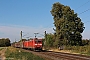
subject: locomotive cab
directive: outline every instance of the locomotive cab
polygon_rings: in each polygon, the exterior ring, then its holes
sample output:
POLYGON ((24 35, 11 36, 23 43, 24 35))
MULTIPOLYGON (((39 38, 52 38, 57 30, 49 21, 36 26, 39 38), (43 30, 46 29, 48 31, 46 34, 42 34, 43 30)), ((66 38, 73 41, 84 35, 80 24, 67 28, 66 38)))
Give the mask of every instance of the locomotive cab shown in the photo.
POLYGON ((35 50, 42 50, 42 39, 36 39, 33 41, 35 41, 34 48, 35 46, 35 50))

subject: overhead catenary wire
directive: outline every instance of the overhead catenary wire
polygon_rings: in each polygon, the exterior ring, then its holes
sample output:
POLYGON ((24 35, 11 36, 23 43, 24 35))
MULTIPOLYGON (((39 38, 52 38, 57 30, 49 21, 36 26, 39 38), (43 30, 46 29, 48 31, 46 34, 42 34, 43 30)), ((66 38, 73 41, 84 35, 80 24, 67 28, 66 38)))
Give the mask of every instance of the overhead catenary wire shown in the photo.
POLYGON ((79 15, 84 13, 90 10, 90 8, 78 14, 79 15))
POLYGON ((82 7, 88 3, 90 2, 90 0, 89 0, 83 4, 75 9, 76 10, 80 9, 82 7))
POLYGON ((38 31, 39 34, 42 30, 44 32, 48 27, 48 29, 52 28, 52 30, 54 26, 50 26, 51 24, 48 25, 43 28, 39 30, 41 31, 38 31))
MULTIPOLYGON (((90 0, 89 0, 80 6, 75 9, 77 10, 85 5, 90 2, 90 0)), ((79 15, 80 15, 90 10, 90 8, 78 14, 79 15)))
MULTIPOLYGON (((78 14, 79 15, 80 15, 88 11, 90 11, 90 8, 78 14)), ((90 22, 90 21, 86 21, 85 23, 86 23, 90 22)))
MULTIPOLYGON (((88 0, 88 1, 80 6, 75 10, 77 10, 85 5, 90 2, 90 0, 88 0)), ((78 14, 79 15, 83 14, 84 13, 89 11, 90 9, 90 8, 78 14)), ((90 22, 90 21, 86 21, 85 23, 86 23, 90 22)))

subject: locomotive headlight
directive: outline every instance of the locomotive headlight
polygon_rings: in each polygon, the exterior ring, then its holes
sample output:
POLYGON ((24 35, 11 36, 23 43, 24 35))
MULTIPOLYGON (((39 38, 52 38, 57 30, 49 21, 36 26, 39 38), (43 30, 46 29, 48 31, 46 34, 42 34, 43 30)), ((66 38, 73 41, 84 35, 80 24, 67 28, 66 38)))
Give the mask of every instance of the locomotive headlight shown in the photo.
POLYGON ((35 45, 37 45, 36 43, 35 45))
POLYGON ((43 44, 38 44, 41 45, 43 44))

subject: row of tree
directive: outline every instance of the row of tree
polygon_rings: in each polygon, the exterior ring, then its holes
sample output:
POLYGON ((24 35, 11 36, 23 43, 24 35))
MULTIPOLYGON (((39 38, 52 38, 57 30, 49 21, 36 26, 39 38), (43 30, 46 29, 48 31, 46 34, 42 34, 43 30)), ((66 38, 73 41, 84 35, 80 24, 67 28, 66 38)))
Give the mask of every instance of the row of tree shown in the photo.
MULTIPOLYGON (((57 44, 56 41, 57 41, 56 38, 55 34, 53 34, 49 33, 51 34, 46 34, 46 39, 44 40, 45 44, 45 46, 49 48, 62 46, 63 45, 63 46, 66 45, 64 46, 71 45, 70 43, 69 45, 67 40, 62 41, 63 44, 61 45, 57 44), (46 40, 46 41, 45 42, 45 40, 46 40)), ((82 43, 81 41, 83 47, 85 45, 90 45, 90 39, 82 39, 82 43)))
POLYGON ((1 39, 0 40, 0 47, 4 47, 11 46, 10 39, 8 38, 3 38, 1 39))
POLYGON ((82 41, 82 45, 90 45, 90 39, 83 39, 82 41))

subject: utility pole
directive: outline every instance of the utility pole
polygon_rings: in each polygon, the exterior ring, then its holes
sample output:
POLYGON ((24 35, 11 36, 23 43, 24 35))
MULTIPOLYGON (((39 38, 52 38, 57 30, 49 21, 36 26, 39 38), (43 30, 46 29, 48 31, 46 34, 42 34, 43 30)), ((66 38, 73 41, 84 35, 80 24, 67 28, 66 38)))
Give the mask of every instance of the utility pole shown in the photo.
POLYGON ((20 34, 21 36, 21 42, 22 40, 22 30, 20 34))
POLYGON ((46 35, 47 35, 45 30, 45 42, 47 37, 46 35))
POLYGON ((23 47, 22 44, 22 31, 20 32, 21 38, 20 47, 22 48, 23 47))
POLYGON ((38 33, 34 33, 35 35, 35 39, 37 35, 38 34, 40 33, 38 33))
POLYGON ((45 47, 44 47, 46 50, 46 47, 47 35, 46 31, 44 32, 45 34, 45 40, 44 45, 45 47))

